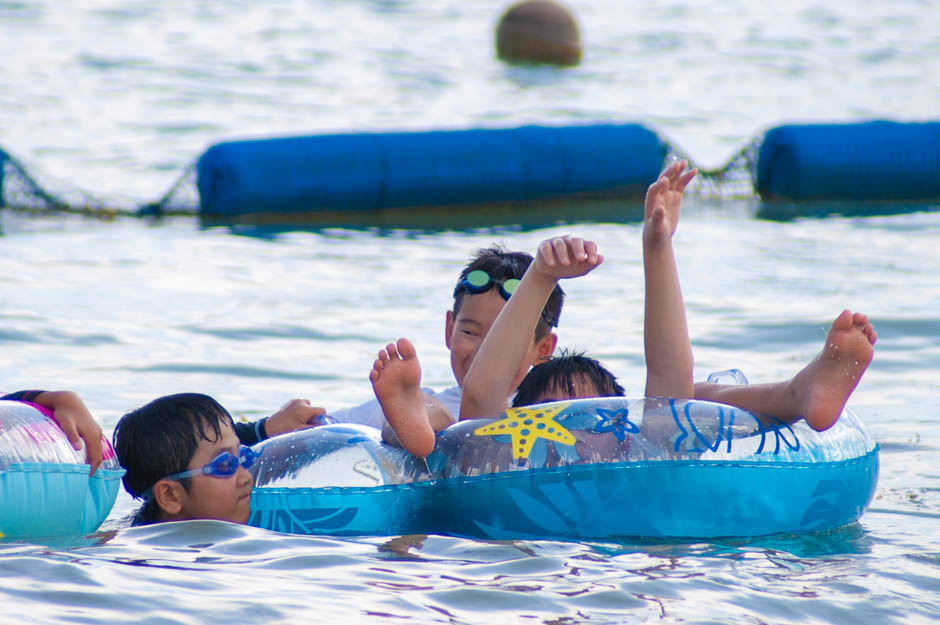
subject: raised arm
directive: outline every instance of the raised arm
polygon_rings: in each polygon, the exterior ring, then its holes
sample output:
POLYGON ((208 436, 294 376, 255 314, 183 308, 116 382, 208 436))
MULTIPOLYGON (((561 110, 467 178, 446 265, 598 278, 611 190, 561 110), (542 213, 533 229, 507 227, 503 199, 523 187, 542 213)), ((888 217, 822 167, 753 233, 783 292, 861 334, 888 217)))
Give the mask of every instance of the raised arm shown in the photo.
POLYGON ((527 270, 515 292, 503 307, 483 341, 463 382, 460 420, 495 416, 507 407, 507 398, 514 390, 520 380, 519 373, 528 363, 530 353, 535 347, 535 330, 543 308, 559 280, 585 275, 603 262, 603 257, 597 253, 596 244, 576 237, 564 236, 543 241, 539 246, 537 255, 527 270))
POLYGON ((697 173, 696 169, 686 171, 687 164, 685 160, 671 164, 649 188, 646 196, 643 235, 643 251, 645 282, 644 343, 647 369, 646 396, 687 398, 693 396, 693 361, 684 304, 672 242, 678 224, 682 199, 685 188, 697 173))

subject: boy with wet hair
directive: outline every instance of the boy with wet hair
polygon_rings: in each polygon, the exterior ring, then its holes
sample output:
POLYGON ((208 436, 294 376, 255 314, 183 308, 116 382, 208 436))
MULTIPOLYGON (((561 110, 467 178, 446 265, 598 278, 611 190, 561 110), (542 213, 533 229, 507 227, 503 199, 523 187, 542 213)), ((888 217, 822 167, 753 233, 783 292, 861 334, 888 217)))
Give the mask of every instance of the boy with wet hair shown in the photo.
MULTIPOLYGON (((512 402, 513 408, 565 400, 607 397, 623 397, 626 393, 614 375, 598 361, 579 352, 562 351, 559 355, 533 367, 520 384, 512 402)), ((611 437, 602 431, 582 431, 574 449, 580 463, 605 461, 615 457, 623 457, 630 445, 630 441, 617 436, 611 437)), ((574 459, 563 461, 556 451, 551 451, 543 466, 560 466, 574 459)))
POLYGON ((582 352, 569 352, 563 349, 560 354, 532 368, 520 384, 512 401, 512 408, 563 400, 600 397, 621 397, 625 395, 625 390, 618 382, 615 376, 598 361, 587 356, 582 352))
POLYGON ((143 502, 132 521, 134 525, 190 519, 215 519, 244 524, 249 520, 253 476, 245 469, 251 466, 255 456, 250 448, 240 444, 231 415, 214 398, 192 392, 161 397, 123 416, 116 425, 113 436, 113 445, 119 462, 126 472, 122 479, 127 492, 143 502))
MULTIPOLYGON (((445 317, 445 343, 451 354, 451 366, 457 385, 439 393, 420 387, 420 367, 414 345, 404 338, 380 351, 370 374, 377 400, 330 414, 339 421, 382 427, 386 441, 399 443, 416 456, 425 457, 434 447, 434 433, 453 423, 460 410, 462 384, 481 344, 497 316, 518 286, 533 258, 525 252, 512 252, 496 246, 479 250, 461 272, 454 290, 454 305, 445 317)), ((557 337, 551 330, 558 325, 564 298, 563 289, 555 285, 536 314, 537 319, 531 332, 526 334, 519 366, 511 373, 512 390, 520 382, 531 366, 548 359, 556 349, 557 337)))
POLYGON ((601 264, 603 259, 593 242, 574 237, 565 236, 546 240, 540 244, 536 255, 519 284, 514 296, 507 301, 486 335, 465 378, 459 420, 496 416, 508 406, 507 400, 529 370, 527 364, 522 371, 523 376, 518 376, 520 364, 526 362, 526 337, 534 328, 543 305, 560 280, 585 275, 601 264))
MULTIPOLYGON (((387 426, 383 427, 385 441, 399 444, 415 456, 424 457, 434 449, 436 432, 453 423, 458 413, 462 420, 465 410, 462 390, 472 364, 501 312, 521 299, 512 296, 523 283, 522 278, 528 274, 533 257, 523 252, 509 252, 497 247, 480 251, 462 271, 454 291, 454 309, 447 312, 445 342, 451 353, 451 364, 458 386, 434 397, 424 394, 420 388, 420 367, 414 346, 406 339, 400 339, 379 352, 369 376, 387 426)), ((550 329, 557 327, 565 294, 556 281, 548 288, 536 306, 534 299, 525 298, 533 322, 522 329, 504 328, 511 335, 517 350, 509 363, 500 363, 501 384, 494 393, 505 393, 503 397, 495 399, 493 404, 506 406, 508 398, 533 366, 549 359, 555 350, 558 338, 550 329)))
MULTIPOLYGON (((472 295, 483 293, 498 288, 504 303, 517 287, 533 259, 530 254, 523 252, 510 252, 498 246, 479 250, 468 265, 461 271, 454 293, 454 308, 448 314, 448 324, 457 323, 462 303, 472 295)), ((541 311, 534 333, 536 344, 551 333, 553 328, 558 326, 565 295, 560 286, 556 284, 541 311)), ((455 375, 460 382, 466 371, 459 375, 455 366, 455 375)), ((448 330, 447 335, 452 337, 452 332, 448 330)))

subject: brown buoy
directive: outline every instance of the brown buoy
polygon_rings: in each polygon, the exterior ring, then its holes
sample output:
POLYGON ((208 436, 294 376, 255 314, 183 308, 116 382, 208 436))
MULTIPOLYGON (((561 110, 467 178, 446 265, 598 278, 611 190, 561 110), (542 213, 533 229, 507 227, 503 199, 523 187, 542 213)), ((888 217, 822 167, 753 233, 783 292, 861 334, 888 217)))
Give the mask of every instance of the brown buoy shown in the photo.
POLYGON ((498 57, 508 62, 527 63, 545 63, 565 66, 576 65, 581 59, 581 49, 579 29, 576 21, 571 11, 562 5, 550 0, 524 0, 508 8, 500 19, 496 31, 496 48, 498 57))

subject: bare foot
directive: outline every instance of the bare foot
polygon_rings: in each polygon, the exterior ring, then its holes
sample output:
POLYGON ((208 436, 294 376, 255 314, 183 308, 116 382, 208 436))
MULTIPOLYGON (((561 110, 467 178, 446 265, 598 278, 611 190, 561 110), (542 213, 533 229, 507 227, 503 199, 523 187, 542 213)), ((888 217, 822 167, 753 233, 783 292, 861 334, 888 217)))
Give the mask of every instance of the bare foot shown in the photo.
POLYGON ((401 338, 395 343, 388 344, 384 350, 380 350, 369 375, 376 396, 382 408, 387 421, 398 438, 402 447, 417 457, 425 457, 433 450, 435 443, 435 436, 430 423, 424 396, 420 388, 421 371, 415 348, 407 339, 401 338))
POLYGON ((872 360, 877 334, 865 315, 844 310, 833 323, 822 350, 812 362, 791 380, 790 385, 802 409, 801 414, 810 426, 819 431, 827 429, 837 421, 848 399, 872 360))

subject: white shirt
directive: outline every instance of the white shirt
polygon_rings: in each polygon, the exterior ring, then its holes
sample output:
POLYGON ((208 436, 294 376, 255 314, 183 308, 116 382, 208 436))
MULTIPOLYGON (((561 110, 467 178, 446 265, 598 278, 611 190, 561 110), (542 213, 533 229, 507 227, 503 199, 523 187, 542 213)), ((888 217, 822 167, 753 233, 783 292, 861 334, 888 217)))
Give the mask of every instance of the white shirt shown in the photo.
MULTIPOLYGON (((381 428, 385 420, 383 411, 377 399, 373 399, 360 405, 342 409, 329 413, 329 416, 342 423, 356 423, 381 428)), ((455 385, 441 392, 436 392, 430 388, 422 388, 422 392, 426 395, 436 397, 448 408, 456 421, 459 416, 462 393, 460 387, 455 385)))

